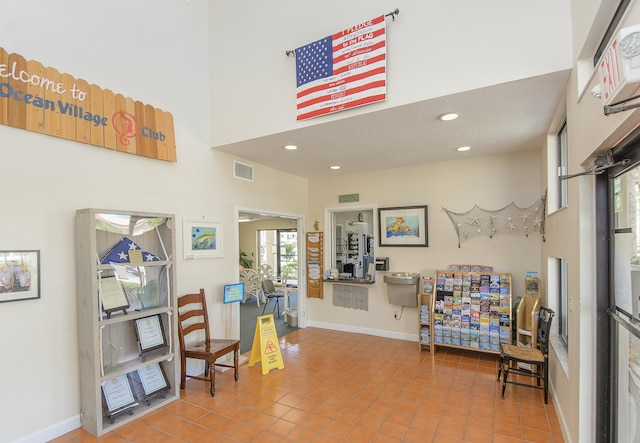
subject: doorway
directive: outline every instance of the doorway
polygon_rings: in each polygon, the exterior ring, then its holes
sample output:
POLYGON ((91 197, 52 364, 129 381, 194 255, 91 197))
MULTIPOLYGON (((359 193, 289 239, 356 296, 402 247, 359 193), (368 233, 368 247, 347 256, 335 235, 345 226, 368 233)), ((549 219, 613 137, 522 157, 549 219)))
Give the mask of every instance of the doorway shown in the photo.
POLYGON ((265 308, 262 298, 259 307, 255 298, 251 298, 240 305, 239 325, 241 344, 241 354, 251 350, 254 336, 257 316, 273 313, 277 333, 279 338, 304 326, 305 296, 304 276, 300 272, 301 266, 297 266, 299 257, 304 257, 302 250, 304 243, 300 239, 304 238, 303 230, 304 220, 303 216, 252 209, 236 209, 237 213, 238 256, 246 258, 244 265, 260 273, 260 265, 268 265, 272 270, 272 279, 276 282, 285 271, 290 280, 288 289, 290 309, 297 308, 296 315, 297 327, 288 325, 287 318, 293 311, 284 314, 284 299, 280 298, 278 308, 272 299, 265 308))

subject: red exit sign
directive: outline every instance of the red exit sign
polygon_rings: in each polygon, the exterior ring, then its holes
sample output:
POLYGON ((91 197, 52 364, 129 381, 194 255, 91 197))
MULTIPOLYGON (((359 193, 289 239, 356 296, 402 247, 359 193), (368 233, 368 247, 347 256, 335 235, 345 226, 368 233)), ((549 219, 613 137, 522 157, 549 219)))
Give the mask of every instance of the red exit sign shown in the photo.
POLYGON ((624 46, 625 38, 633 33, 640 32, 640 24, 622 29, 618 33, 613 39, 602 56, 597 67, 600 78, 601 96, 605 105, 609 105, 627 99, 633 95, 640 85, 640 55, 630 56, 623 54, 627 51, 621 51, 621 45, 624 46))

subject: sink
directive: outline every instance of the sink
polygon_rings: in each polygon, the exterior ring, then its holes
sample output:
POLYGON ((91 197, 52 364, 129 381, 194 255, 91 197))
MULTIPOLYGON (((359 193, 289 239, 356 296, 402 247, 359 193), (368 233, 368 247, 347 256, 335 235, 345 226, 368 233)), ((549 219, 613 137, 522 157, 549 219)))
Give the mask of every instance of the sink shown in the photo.
POLYGON ((390 304, 406 306, 417 306, 417 294, 419 293, 420 281, 420 273, 402 272, 396 272, 385 273, 384 277, 384 281, 387 285, 387 291, 390 304))
POLYGON ((420 277, 420 273, 400 272, 391 272, 384 275, 384 282, 392 284, 396 284, 415 285, 418 283, 420 277))

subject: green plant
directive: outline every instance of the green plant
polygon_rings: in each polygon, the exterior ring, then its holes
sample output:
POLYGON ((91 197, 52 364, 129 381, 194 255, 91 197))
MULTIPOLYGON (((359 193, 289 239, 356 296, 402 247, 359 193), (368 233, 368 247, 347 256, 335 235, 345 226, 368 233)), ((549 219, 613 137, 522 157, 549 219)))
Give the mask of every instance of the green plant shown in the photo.
POLYGON ((243 267, 248 269, 252 268, 253 262, 246 253, 241 250, 239 252, 239 265, 243 267))

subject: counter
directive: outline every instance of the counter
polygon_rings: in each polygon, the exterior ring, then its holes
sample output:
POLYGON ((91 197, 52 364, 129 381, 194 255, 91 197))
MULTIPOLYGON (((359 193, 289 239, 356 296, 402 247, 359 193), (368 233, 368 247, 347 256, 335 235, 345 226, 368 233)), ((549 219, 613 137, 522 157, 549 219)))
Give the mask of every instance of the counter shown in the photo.
POLYGON ((351 278, 347 279, 324 279, 323 281, 326 283, 330 283, 351 284, 363 284, 367 285, 374 284, 376 280, 372 280, 361 278, 351 278))

